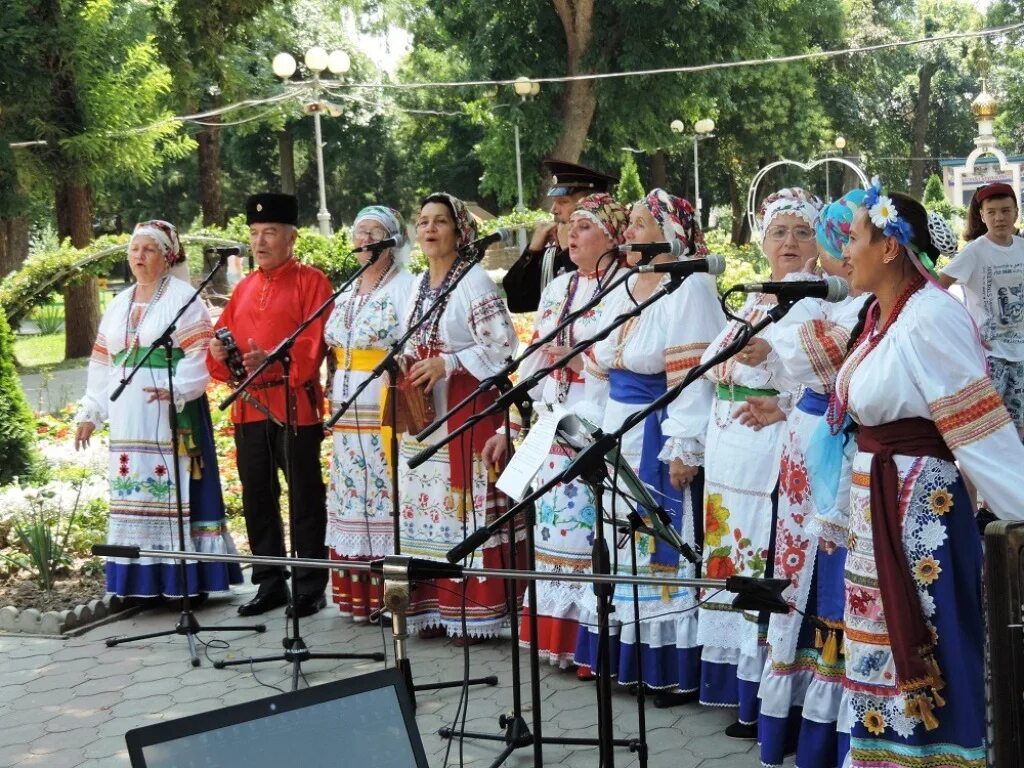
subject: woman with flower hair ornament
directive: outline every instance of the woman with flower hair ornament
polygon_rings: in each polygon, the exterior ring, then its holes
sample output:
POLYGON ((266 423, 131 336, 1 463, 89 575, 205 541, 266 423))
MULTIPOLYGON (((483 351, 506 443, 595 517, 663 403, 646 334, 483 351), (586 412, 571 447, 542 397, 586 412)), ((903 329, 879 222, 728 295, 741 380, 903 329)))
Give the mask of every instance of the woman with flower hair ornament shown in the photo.
POLYGON ((848 552, 845 574, 845 686, 849 693, 851 741, 847 764, 854 766, 986 766, 981 543, 961 474, 969 475, 999 517, 1020 519, 1020 489, 1024 483, 1024 448, 986 370, 984 351, 966 309, 941 289, 934 278, 934 261, 949 229, 909 195, 883 195, 876 179, 853 223, 846 253, 854 288, 873 294, 864 325, 839 373, 829 419, 837 429, 847 413, 857 425, 857 452, 853 460, 848 552))
MULTIPOLYGON (((179 550, 173 461, 179 461, 186 550, 212 554, 236 552, 227 530, 210 415, 205 390, 210 377, 204 360, 213 329, 203 301, 195 301, 178 321, 172 354, 174 404, 170 404, 165 353, 162 347, 155 351, 115 402, 110 395, 194 293, 191 285, 171 273, 185 268, 185 253, 175 228, 166 221, 154 220, 137 224, 128 247, 128 263, 136 282, 113 299, 102 318, 89 363, 87 388, 77 414, 76 448, 87 445, 96 426, 110 421, 110 505, 107 543, 153 550, 179 550), (178 435, 175 441, 170 433, 169 406, 178 409, 178 435)), ((189 596, 228 591, 230 584, 243 582, 238 565, 196 561, 186 563, 186 584, 182 584, 177 560, 154 558, 110 558, 106 566, 107 591, 125 598, 181 598, 187 588, 189 596)))
MULTIPOLYGON (((548 334, 570 314, 584 306, 614 279, 619 267, 618 245, 622 243, 628 220, 628 210, 605 192, 582 197, 569 217, 568 255, 577 270, 554 278, 543 290, 534 325, 534 340, 548 334)), ((535 537, 535 569, 553 573, 590 573, 596 508, 591 490, 585 482, 576 480, 556 486, 536 502, 535 537)), ((580 612, 588 587, 584 584, 546 579, 536 584, 539 656, 564 669, 573 666, 580 612)), ((583 367, 592 347, 566 365, 551 372, 531 393, 536 410, 552 406, 575 410, 584 399, 583 367)), ((601 327, 608 301, 607 297, 596 306, 579 317, 542 350, 525 359, 518 372, 521 380, 564 356, 572 346, 593 336, 601 327)), ((554 442, 535 482, 543 483, 562 472, 571 462, 573 454, 554 442)), ((490 439, 484 455, 490 464, 499 466, 505 450, 505 429, 490 439)), ((520 644, 528 645, 530 634, 530 613, 526 608, 520 630, 520 644)), ((519 433, 517 414, 513 411, 513 436, 519 433)))
MULTIPOLYGON (((417 239, 430 265, 414 286, 405 315, 406 328, 418 323, 457 277, 466 273, 438 310, 431 312, 406 345, 403 372, 411 385, 422 389, 440 415, 470 394, 482 379, 497 374, 516 352, 517 342, 509 312, 493 281, 480 264, 461 257, 459 251, 476 238, 476 226, 464 202, 446 193, 434 193, 423 199, 416 220, 417 239)), ((429 460, 414 469, 407 468, 408 460, 497 398, 493 389, 459 411, 424 444, 404 432, 400 444, 400 530, 402 554, 443 561, 449 549, 504 512, 504 496, 497 491, 482 456, 484 445, 502 423, 500 417, 487 418, 433 455, 429 460)), ((425 637, 449 634, 460 644, 497 636, 507 614, 506 585, 502 580, 473 577, 462 580, 435 580, 419 583, 408 608, 408 627, 425 637)), ((505 529, 467 559, 466 565, 501 568, 515 567, 519 562, 510 562, 505 529)))
MULTIPOLYGON (((768 326, 738 354, 707 372, 715 392, 705 445, 703 578, 726 578, 734 575, 764 577, 772 575, 777 488, 784 427, 780 422, 756 431, 744 422, 742 406, 748 397, 777 397, 787 413, 799 392, 799 385, 783 373, 773 349, 775 336, 788 324, 798 324, 807 301, 802 301, 779 323, 768 326)), ((738 707, 737 721, 725 733, 734 738, 757 738, 758 692, 766 655, 767 618, 755 612, 742 613, 731 610, 731 595, 706 591, 699 611, 698 638, 703 647, 700 700, 705 706, 738 707)), ((814 227, 822 201, 801 188, 786 188, 768 196, 761 207, 759 229, 761 245, 771 268, 771 280, 778 281, 801 272, 817 258, 814 227)), ((759 322, 777 303, 773 295, 751 294, 736 315, 749 323, 759 322)), ((705 361, 733 342, 743 325, 733 320, 711 343, 701 358, 705 361)))
MULTIPOLYGON (((776 331, 773 340, 774 366, 805 389, 785 425, 779 474, 778 517, 775 533, 774 576, 791 582, 783 595, 793 609, 787 614, 771 614, 767 638, 769 653, 760 687, 759 739, 762 765, 780 766, 796 735, 797 763, 804 768, 834 768, 848 750, 848 733, 837 739, 837 722, 843 696, 841 659, 838 651, 841 637, 846 526, 837 522, 836 500, 844 473, 844 447, 852 442, 842 431, 833 436, 824 417, 831 391, 867 296, 854 294, 836 304, 817 299, 802 299, 776 331), (826 533, 819 551, 819 530, 826 533)), ((848 279, 850 273, 842 255, 854 216, 867 193, 857 188, 821 210, 815 227, 822 272, 848 279)), ((740 419, 756 428, 787 419, 771 398, 747 398, 740 419)))
MULTIPOLYGON (((387 207, 374 204, 359 211, 352 225, 352 243, 358 247, 395 237, 399 245, 384 250, 349 290, 339 296, 324 329, 325 340, 331 348, 337 364, 333 379, 332 409, 347 401, 403 333, 403 314, 415 281, 405 266, 410 251, 401 214, 387 207)), ((372 381, 333 428, 333 447, 328 488, 326 541, 331 559, 377 559, 394 553, 390 428, 381 428, 382 382, 372 381)), ((359 623, 366 622, 370 613, 378 609, 382 582, 378 577, 334 569, 331 573, 332 596, 341 613, 359 623)), ((371 253, 365 250, 357 255, 361 264, 368 263, 371 253)))
MULTIPOLYGON (((694 273, 676 291, 653 304, 596 344, 587 365, 587 401, 605 404, 597 422, 606 433, 615 430, 629 417, 683 379, 725 323, 712 275, 694 273)), ((696 593, 690 588, 640 586, 638 590, 639 638, 634 618, 634 597, 631 585, 618 585, 614 591, 610 671, 621 685, 643 684, 657 691, 655 706, 666 707, 695 700, 700 682, 700 651, 697 641, 696 593)), ((621 454, 653 492, 656 500, 670 515, 680 538, 693 549, 700 549, 704 443, 712 395, 712 383, 700 379, 687 388, 662 411, 654 413, 623 436, 621 454)), ((703 258, 709 254, 690 202, 657 188, 633 206, 625 239, 631 243, 680 242, 685 258, 703 258)), ((670 546, 640 532, 635 537, 638 574, 684 578, 695 578, 694 566, 670 546)), ((606 318, 614 318, 646 300, 671 278, 658 272, 634 276, 610 297, 606 318)), ((583 669, 595 668, 598 656, 596 601, 591 590, 587 594, 582 613, 589 620, 581 627, 576 659, 583 669)), ((632 573, 633 545, 627 538, 612 555, 619 573, 632 573)), ((607 497, 604 508, 621 510, 626 502, 607 497)), ((614 542, 621 539, 613 527, 606 524, 606 541, 614 542)), ((653 258, 655 263, 673 261, 675 257, 664 253, 653 258)), ((633 267, 642 254, 632 250, 626 260, 633 267)))

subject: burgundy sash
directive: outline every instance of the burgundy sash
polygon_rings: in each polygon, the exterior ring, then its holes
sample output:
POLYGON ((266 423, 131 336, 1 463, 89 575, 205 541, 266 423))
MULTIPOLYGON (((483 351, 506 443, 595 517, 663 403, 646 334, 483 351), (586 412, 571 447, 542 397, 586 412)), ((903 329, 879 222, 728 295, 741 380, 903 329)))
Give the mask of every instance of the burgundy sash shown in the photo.
POLYGON ((899 477, 893 455, 937 458, 949 461, 955 459, 932 421, 922 418, 908 418, 873 427, 859 426, 858 449, 873 454, 870 476, 870 502, 873 543, 880 592, 900 690, 907 696, 907 714, 921 718, 928 731, 938 725, 931 707, 945 704, 938 692, 945 684, 933 654, 935 641, 922 613, 915 583, 903 549, 899 477), (933 699, 926 695, 930 689, 933 699))

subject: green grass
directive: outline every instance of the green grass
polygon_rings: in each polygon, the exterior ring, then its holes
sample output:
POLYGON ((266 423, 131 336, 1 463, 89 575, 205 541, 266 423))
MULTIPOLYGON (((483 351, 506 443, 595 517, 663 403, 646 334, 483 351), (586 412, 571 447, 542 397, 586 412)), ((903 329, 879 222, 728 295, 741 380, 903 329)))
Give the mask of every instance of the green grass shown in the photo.
POLYGON ((15 336, 14 349, 18 373, 22 375, 37 373, 44 368, 52 370, 80 367, 88 362, 85 358, 64 360, 65 334, 61 332, 56 334, 19 336, 15 336))

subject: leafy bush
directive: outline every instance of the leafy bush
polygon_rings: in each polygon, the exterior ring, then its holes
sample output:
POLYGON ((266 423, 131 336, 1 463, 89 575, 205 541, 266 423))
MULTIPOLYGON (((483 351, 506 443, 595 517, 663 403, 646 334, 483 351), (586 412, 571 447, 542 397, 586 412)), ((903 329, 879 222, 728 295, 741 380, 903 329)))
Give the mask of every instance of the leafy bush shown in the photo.
POLYGON ((37 488, 24 488, 24 498, 29 502, 29 512, 16 518, 11 529, 14 534, 16 553, 0 553, 0 557, 16 567, 29 569, 41 587, 48 592, 52 589, 56 576, 72 562, 72 550, 69 545, 69 539, 79 513, 86 479, 81 477, 74 485, 74 498, 70 506, 70 512, 64 521, 64 501, 58 491, 49 485, 37 488))
POLYGON ((5 317, 0 312, 0 485, 10 482, 14 476, 29 474, 37 463, 33 439, 33 418, 22 389, 14 364, 13 335, 5 317))
POLYGON ((60 332, 64 324, 64 312, 62 306, 55 304, 46 304, 36 308, 32 314, 32 318, 38 328, 41 335, 52 335, 60 332))

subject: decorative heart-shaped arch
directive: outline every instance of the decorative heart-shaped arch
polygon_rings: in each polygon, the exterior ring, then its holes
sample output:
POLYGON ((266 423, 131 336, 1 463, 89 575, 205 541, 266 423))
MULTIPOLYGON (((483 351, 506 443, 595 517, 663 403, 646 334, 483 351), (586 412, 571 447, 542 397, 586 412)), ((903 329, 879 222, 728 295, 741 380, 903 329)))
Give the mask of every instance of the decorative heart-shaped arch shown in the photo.
POLYGON ((838 157, 826 157, 807 163, 783 158, 768 164, 759 170, 752 180, 748 191, 747 208, 748 223, 753 237, 760 239, 759 230, 757 223, 757 210, 756 205, 758 189, 761 182, 768 173, 781 166, 794 166, 806 172, 811 171, 820 166, 830 163, 840 164, 850 169, 857 175, 866 190, 870 183, 868 176, 858 165, 844 158, 838 157))

